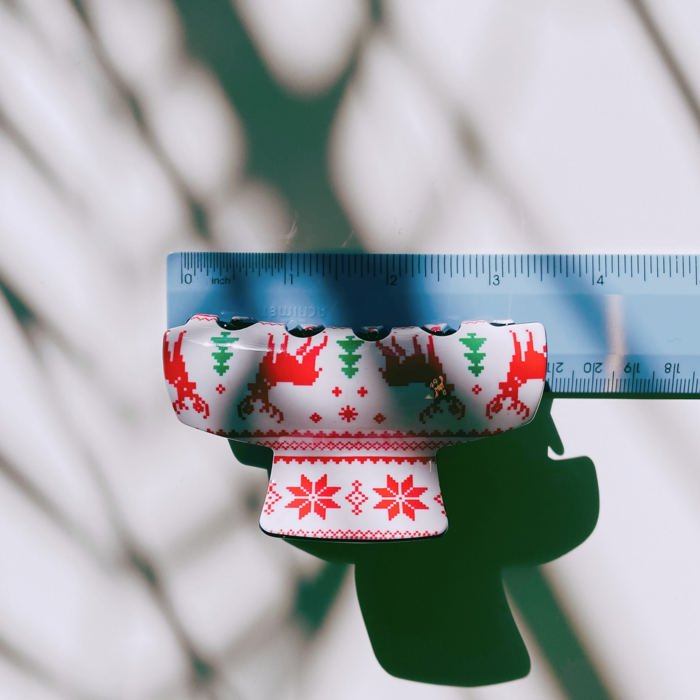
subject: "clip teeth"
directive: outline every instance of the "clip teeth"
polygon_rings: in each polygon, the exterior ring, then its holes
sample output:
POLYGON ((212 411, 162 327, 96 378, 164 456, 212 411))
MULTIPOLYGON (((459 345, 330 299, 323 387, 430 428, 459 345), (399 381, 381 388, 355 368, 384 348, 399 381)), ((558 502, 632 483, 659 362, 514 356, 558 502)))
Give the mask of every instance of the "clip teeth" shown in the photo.
POLYGON ((364 326, 353 328, 353 333, 358 337, 366 341, 377 341, 386 338, 391 332, 391 327, 380 325, 373 325, 371 326, 364 326))
POLYGON ((454 334, 458 329, 448 323, 430 323, 422 326, 421 327, 423 330, 433 335, 442 336, 446 336, 454 334))
POLYGON ((324 330, 325 326, 318 324, 304 324, 294 321, 290 321, 285 324, 286 331, 292 336, 304 338, 313 336, 324 330))
POLYGON ((221 327, 227 330, 240 330, 248 327, 258 322, 256 321, 258 320, 250 317, 237 316, 233 316, 228 322, 217 318, 217 324, 221 327))

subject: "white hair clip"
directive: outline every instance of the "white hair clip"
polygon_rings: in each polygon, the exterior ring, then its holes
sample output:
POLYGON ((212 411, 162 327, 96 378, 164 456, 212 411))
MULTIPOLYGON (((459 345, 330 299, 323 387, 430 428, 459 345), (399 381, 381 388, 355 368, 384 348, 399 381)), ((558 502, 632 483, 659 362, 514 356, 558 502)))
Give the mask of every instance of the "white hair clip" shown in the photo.
POLYGON ((438 449, 523 426, 534 417, 544 389, 546 366, 545 328, 538 323, 499 325, 481 321, 464 321, 458 329, 407 327, 390 329, 372 328, 356 333, 352 329, 331 327, 289 332, 283 324, 262 322, 221 323, 214 315, 195 315, 184 325, 166 331, 163 349, 165 378, 175 412, 183 423, 227 438, 270 447, 274 452, 272 471, 260 521, 261 528, 270 535, 337 540, 392 540, 438 536, 446 530, 448 524, 435 465, 438 449))

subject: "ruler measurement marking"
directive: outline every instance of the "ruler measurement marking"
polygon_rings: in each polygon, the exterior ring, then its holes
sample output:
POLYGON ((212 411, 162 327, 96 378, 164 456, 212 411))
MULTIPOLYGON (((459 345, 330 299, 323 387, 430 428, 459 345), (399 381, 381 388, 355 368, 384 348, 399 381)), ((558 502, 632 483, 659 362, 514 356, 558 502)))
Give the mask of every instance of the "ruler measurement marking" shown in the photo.
MULTIPOLYGON (((700 286, 700 256, 683 254, 638 255, 634 254, 583 255, 579 254, 492 254, 488 256, 436 254, 427 256, 381 254, 377 255, 318 253, 255 253, 185 252, 169 262, 169 289, 179 295, 207 298, 205 313, 232 312, 231 302, 216 302, 241 283, 250 285, 250 289, 265 289, 268 280, 289 285, 295 300, 291 304, 319 302, 313 295, 322 293, 322 279, 328 279, 332 288, 334 279, 343 284, 346 278, 351 289, 360 281, 396 284, 397 278, 416 277, 421 266, 428 281, 421 293, 430 295, 435 286, 449 284, 449 280, 460 277, 466 278, 465 287, 443 286, 449 297, 454 289, 458 295, 484 292, 489 288, 508 281, 515 285, 507 291, 521 297, 527 309, 527 296, 531 294, 541 299, 543 318, 550 307, 548 299, 560 294, 572 294, 572 301, 582 293, 576 286, 560 285, 557 276, 567 279, 582 276, 589 265, 595 282, 602 275, 619 281, 621 286, 613 289, 632 300, 635 294, 649 294, 660 302, 669 291, 681 306, 694 303, 700 292, 687 292, 700 286), (311 293, 312 299, 304 302, 299 294, 311 293)), ((624 375, 611 367, 597 339, 587 355, 573 355, 575 349, 570 347, 560 355, 550 346, 551 362, 603 362, 603 369, 586 374, 574 369, 562 376, 550 368, 547 374, 548 385, 556 392, 610 394, 622 393, 658 395, 700 395, 700 347, 695 354, 693 336, 681 335, 684 346, 670 347, 666 354, 650 356, 632 347, 627 362, 643 361, 641 370, 624 375)), ((583 297, 599 296, 597 286, 590 292, 583 290, 583 297)), ((321 319, 338 310, 321 311, 321 319)), ((644 301, 628 308, 644 309, 644 301)))

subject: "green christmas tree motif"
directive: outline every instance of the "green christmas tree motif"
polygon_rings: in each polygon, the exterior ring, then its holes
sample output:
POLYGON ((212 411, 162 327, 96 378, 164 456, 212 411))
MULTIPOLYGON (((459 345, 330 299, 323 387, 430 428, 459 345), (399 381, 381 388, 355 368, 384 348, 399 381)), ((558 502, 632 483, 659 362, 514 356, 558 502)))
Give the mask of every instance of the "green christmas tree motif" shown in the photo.
POLYGON ((471 351, 463 354, 470 362, 469 369, 477 378, 483 370, 482 360, 486 357, 486 353, 478 352, 487 339, 484 337, 478 337, 473 332, 467 334, 467 338, 459 338, 460 342, 466 346, 471 351))
POLYGON ((345 353, 338 356, 345 366, 341 370, 348 378, 352 378, 359 370, 355 366, 361 357, 361 354, 354 352, 365 342, 353 335, 348 335, 342 340, 336 340, 337 343, 345 353))
POLYGON ((229 360, 233 357, 233 353, 229 347, 240 339, 237 337, 231 337, 231 331, 223 330, 220 335, 212 337, 210 340, 218 346, 215 351, 211 353, 216 362, 213 368, 221 377, 229 370, 229 360))

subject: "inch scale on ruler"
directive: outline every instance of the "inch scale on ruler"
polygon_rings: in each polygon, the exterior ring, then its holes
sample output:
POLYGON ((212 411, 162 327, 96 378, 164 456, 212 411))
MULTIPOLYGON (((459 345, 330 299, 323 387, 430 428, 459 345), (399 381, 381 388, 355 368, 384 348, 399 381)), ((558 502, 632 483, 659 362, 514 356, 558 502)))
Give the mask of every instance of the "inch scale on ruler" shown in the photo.
POLYGON ((262 320, 356 327, 371 325, 398 326, 444 323, 455 325, 466 319, 537 321, 543 323, 548 335, 549 361, 547 372, 548 388, 558 396, 601 396, 700 397, 700 255, 507 255, 319 253, 172 253, 167 259, 168 326, 182 324, 195 313, 212 313, 227 321, 233 316, 247 316, 262 320))

